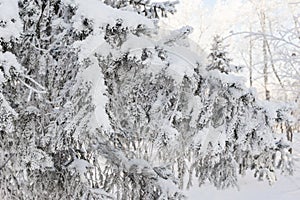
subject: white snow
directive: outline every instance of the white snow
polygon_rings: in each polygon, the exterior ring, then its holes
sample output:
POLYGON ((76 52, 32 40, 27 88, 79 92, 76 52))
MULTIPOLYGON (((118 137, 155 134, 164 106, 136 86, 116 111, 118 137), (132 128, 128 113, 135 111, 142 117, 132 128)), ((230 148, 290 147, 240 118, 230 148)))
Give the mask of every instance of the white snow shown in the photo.
POLYGON ((75 159, 68 167, 68 168, 73 169, 74 169, 79 173, 81 181, 85 182, 87 181, 86 177, 86 173, 89 167, 91 167, 91 164, 85 160, 79 159, 75 159))
POLYGON ((95 109, 94 114, 95 118, 90 122, 91 127, 97 128, 98 127, 102 127, 104 131, 108 131, 112 130, 108 116, 105 110, 105 107, 108 102, 108 99, 106 95, 105 97, 106 91, 106 87, 104 83, 104 78, 101 69, 98 65, 98 62, 96 57, 92 56, 90 58, 92 63, 83 73, 83 77, 88 81, 92 82, 92 87, 91 91, 92 91, 93 104, 95 105, 95 109))
POLYGON ((194 69, 197 68, 196 63, 201 63, 198 61, 199 57, 198 56, 187 48, 186 47, 175 45, 177 46, 171 47, 164 46, 164 48, 168 53, 168 61, 170 62, 170 66, 167 69, 168 74, 172 76, 177 83, 182 83, 182 79, 186 74, 188 77, 192 77, 194 73, 194 69))
POLYGON ((0 37, 1 37, 6 41, 8 41, 13 37, 17 38, 22 30, 22 25, 21 20, 17 17, 16 19, 16 16, 19 16, 18 11, 18 0, 0 0, 0 24, 3 23, 7 24, 4 27, 0 26, 0 37))
POLYGON ((105 42, 102 34, 93 34, 89 36, 84 40, 82 41, 77 41, 73 43, 73 47, 79 49, 79 52, 78 57, 80 61, 82 61, 86 58, 93 55, 105 42))
MULTIPOLYGON (((0 66, 3 66, 4 70, 4 75, 7 75, 5 76, 10 77, 10 71, 11 67, 14 67, 17 73, 22 71, 22 67, 21 66, 18 62, 14 54, 13 54, 9 52, 1 53, 0 51, 0 66)), ((1 84, 1 80, 0 78, 0 82, 1 84)), ((1 74, 0 76, 1 78, 1 74)))
POLYGON ((103 27, 107 24, 115 24, 118 19, 122 19, 123 21, 123 26, 126 26, 132 28, 136 28, 139 24, 143 24, 147 26, 149 28, 154 28, 154 26, 153 21, 142 16, 136 13, 128 11, 121 11, 113 8, 97 0, 65 0, 65 3, 72 4, 78 7, 77 13, 80 13, 75 16, 73 20, 78 23, 77 24, 79 28, 81 26, 82 18, 83 16, 94 21, 94 27, 96 28, 103 27))
POLYGON ((300 134, 295 132, 294 137, 294 148, 293 150, 295 171, 293 176, 286 176, 278 174, 277 181, 273 185, 269 185, 267 181, 260 181, 256 180, 253 176, 253 172, 248 171, 245 177, 239 178, 239 183, 240 191, 235 188, 230 188, 226 190, 218 190, 211 185, 207 184, 204 185, 199 188, 195 180, 193 187, 185 192, 189 200, 249 200, 264 200, 268 199, 273 200, 296 200, 300 198, 300 134))
MULTIPOLYGON (((22 70, 22 69, 21 65, 17 62, 16 58, 13 54, 9 52, 5 52, 5 53, 0 52, 0 66, 3 67, 3 74, 0 70, 0 87, 2 83, 5 82, 7 77, 9 78, 10 76, 10 71, 11 67, 14 67, 16 73, 17 72, 21 72, 22 70)), ((1 92, 0 94, 0 101, 2 101, 2 103, 0 106, 6 108, 9 112, 15 116, 19 116, 18 115, 10 106, 9 104, 5 99, 1 92)))

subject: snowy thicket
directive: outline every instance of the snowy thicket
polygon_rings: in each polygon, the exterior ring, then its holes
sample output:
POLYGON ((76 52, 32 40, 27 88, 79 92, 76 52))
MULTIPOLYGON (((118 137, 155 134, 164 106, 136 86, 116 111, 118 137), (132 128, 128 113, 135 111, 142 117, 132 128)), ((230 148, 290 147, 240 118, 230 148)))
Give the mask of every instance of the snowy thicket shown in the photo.
POLYGON ((40 0, 32 1, 0 0, 0 42, 0 103, 1 109, 0 134, 0 196, 4 199, 110 199, 183 199, 181 190, 192 185, 197 178, 199 186, 207 180, 219 188, 238 185, 237 180, 238 174, 243 174, 251 168, 260 179, 266 178, 271 182, 276 180, 276 167, 285 172, 292 172, 291 158, 288 152, 289 145, 280 135, 276 135, 275 124, 290 120, 289 108, 279 105, 271 105, 257 100, 255 92, 246 88, 241 80, 215 67, 208 71, 198 56, 189 52, 185 39, 190 31, 191 27, 185 27, 172 33, 169 37, 158 40, 156 18, 174 12, 174 3, 151 3, 143 1, 53 0, 46 1, 40 0))

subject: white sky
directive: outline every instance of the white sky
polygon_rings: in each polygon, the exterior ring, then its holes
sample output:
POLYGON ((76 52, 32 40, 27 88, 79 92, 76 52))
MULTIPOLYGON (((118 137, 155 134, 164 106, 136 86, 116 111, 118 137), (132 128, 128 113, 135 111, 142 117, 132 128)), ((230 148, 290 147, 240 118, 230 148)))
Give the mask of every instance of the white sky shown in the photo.
POLYGON ((217 0, 203 0, 204 5, 205 5, 210 8, 211 8, 215 5, 216 1, 217 0))

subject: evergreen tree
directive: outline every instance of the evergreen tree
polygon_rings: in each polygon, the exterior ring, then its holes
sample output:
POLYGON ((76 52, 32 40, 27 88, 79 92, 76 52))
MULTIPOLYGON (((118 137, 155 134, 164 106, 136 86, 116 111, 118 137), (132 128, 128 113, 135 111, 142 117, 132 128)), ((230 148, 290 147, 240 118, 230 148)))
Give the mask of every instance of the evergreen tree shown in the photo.
POLYGON ((211 52, 209 55, 210 62, 211 62, 207 68, 209 70, 217 69, 218 70, 222 72, 227 74, 232 71, 232 67, 230 63, 231 61, 231 59, 227 57, 228 51, 227 53, 226 48, 222 43, 222 38, 218 35, 216 35, 213 42, 211 52))

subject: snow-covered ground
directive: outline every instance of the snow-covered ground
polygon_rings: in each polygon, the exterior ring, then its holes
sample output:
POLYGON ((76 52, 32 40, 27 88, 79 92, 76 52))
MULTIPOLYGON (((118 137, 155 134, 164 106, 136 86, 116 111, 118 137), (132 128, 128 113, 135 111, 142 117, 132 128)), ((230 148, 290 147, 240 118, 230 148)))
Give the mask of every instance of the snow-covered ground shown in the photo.
POLYGON ((270 186, 267 181, 260 182, 253 178, 252 174, 248 174, 244 177, 240 178, 240 190, 230 188, 226 190, 218 190, 210 185, 205 185, 200 188, 199 189, 196 185, 192 188, 186 193, 189 200, 267 200, 265 199, 274 200, 296 200, 300 199, 300 133, 294 135, 293 150, 295 171, 293 176, 286 176, 278 175, 278 180, 274 185, 270 186))

